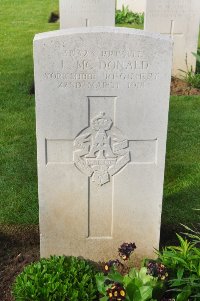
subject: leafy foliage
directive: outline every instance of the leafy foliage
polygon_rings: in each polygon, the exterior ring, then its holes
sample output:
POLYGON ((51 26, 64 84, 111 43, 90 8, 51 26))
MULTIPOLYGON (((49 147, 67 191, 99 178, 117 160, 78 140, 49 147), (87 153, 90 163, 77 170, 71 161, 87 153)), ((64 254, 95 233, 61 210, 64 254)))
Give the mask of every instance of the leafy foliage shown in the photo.
MULTIPOLYGON (((184 75, 183 74, 183 78, 188 84, 188 85, 194 88, 200 89, 200 73, 194 72, 193 68, 191 66, 189 69, 187 65, 187 71, 181 70, 180 70, 184 75)), ((197 60, 197 67, 199 66, 200 62, 200 55, 198 54, 193 53, 194 57, 195 56, 197 60)), ((186 60, 186 66, 187 64, 187 58, 186 60)), ((197 69, 198 71, 198 68, 197 69)))
MULTIPOLYGON (((103 301, 118 301, 122 300, 129 301, 145 301, 152 300, 152 298, 161 298, 165 290, 165 282, 160 280, 159 275, 156 278, 149 274, 148 267, 142 267, 139 271, 135 268, 129 269, 129 272, 124 275, 120 269, 124 269, 124 264, 117 259, 111 260, 106 263, 104 269, 104 274, 100 273, 96 275, 96 278, 98 290, 102 297, 100 300, 103 301)), ((120 256, 126 263, 130 258, 136 247, 135 243, 123 243, 118 250, 120 256)), ((160 272, 161 271, 160 266, 158 266, 160 272)))
POLYGON ((196 56, 197 61, 196 66, 196 73, 200 74, 200 49, 198 49, 197 52, 198 53, 193 55, 196 56))
MULTIPOLYGON (((200 243, 200 223, 198 223, 196 227, 193 229, 185 225, 181 225, 189 232, 185 233, 184 234, 191 239, 194 244, 199 245, 200 243)), ((195 211, 199 211, 200 213, 200 209, 194 209, 195 211)), ((200 215, 199 218, 200 220, 200 215)))
POLYGON ((184 79, 188 84, 190 86, 194 88, 200 89, 200 74, 196 73, 191 69, 192 70, 186 71, 188 72, 181 70, 181 71, 185 73, 184 78, 184 79))
POLYGON ((135 13, 129 10, 128 6, 122 6, 122 10, 117 10, 116 12, 115 21, 116 19, 116 24, 125 24, 123 23, 130 24, 137 24, 139 25, 144 23, 144 14, 139 13, 135 13))
POLYGON ((61 256, 53 256, 49 259, 43 259, 26 267, 22 273, 18 275, 13 286, 13 294, 16 301, 26 301, 30 300, 39 301, 78 301, 76 300, 85 301, 97 300, 98 294, 95 278, 95 269, 86 261, 78 258, 61 256))
POLYGON ((199 296, 200 288, 200 249, 196 247, 194 242, 188 242, 188 240, 183 238, 179 235, 177 235, 179 242, 179 246, 171 246, 164 248, 162 252, 158 252, 158 260, 162 262, 168 269, 170 278, 169 282, 170 286, 173 291, 177 301, 187 301, 189 297, 197 298, 199 296))
MULTIPOLYGON (((179 246, 170 246, 166 247, 160 252, 156 252, 158 256, 157 260, 148 259, 144 259, 143 264, 144 265, 139 271, 135 268, 124 269, 125 265, 117 259, 111 260, 105 264, 104 273, 100 273, 96 275, 96 278, 98 290, 101 296, 101 301, 124 301, 157 301, 164 300, 185 301, 191 300, 198 301, 200 297, 200 250, 197 246, 196 238, 195 234, 195 241, 190 242, 177 234, 179 242, 179 246)), ((124 243, 118 250, 121 258, 126 262, 134 251, 136 247, 134 243, 124 243)))
MULTIPOLYGON (((164 282, 160 281, 153 277, 147 274, 147 267, 143 267, 138 271, 134 268, 131 269, 129 273, 124 276, 114 269, 108 275, 104 275, 100 272, 96 277, 98 289, 103 297, 99 300, 104 301, 108 300, 110 289, 112 289, 113 285, 120 284, 122 288, 124 288, 125 295, 125 299, 121 298, 115 300, 138 301, 143 301, 152 300, 152 298, 157 298, 163 294, 164 288, 164 282)), ((114 298, 109 298, 109 300, 114 300, 114 298)))

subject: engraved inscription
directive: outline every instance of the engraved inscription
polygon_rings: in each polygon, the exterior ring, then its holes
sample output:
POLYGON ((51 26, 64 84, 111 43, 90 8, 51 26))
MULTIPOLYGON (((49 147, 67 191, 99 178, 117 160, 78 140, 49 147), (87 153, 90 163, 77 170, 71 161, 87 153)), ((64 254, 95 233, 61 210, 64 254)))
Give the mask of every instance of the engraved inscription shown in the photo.
MULTIPOLYGON (((65 50, 55 70, 47 70, 43 75, 43 79, 46 81, 50 81, 56 84, 57 89, 87 89, 102 90, 107 89, 112 90, 125 88, 130 89, 142 89, 147 86, 158 80, 160 74, 152 70, 152 62, 153 58, 151 58, 142 51, 137 50, 133 51, 121 49, 116 50, 110 49, 104 49, 96 50, 75 48, 65 50)), ((64 43, 62 47, 66 47, 64 43)))
POLYGON ((128 141, 117 128, 113 126, 113 122, 111 118, 104 113, 102 111, 100 114, 91 120, 91 126, 80 133, 76 138, 74 142, 74 163, 77 168, 89 177, 91 177, 93 182, 101 186, 110 181, 110 177, 120 171, 130 160, 130 156, 129 145, 128 141))

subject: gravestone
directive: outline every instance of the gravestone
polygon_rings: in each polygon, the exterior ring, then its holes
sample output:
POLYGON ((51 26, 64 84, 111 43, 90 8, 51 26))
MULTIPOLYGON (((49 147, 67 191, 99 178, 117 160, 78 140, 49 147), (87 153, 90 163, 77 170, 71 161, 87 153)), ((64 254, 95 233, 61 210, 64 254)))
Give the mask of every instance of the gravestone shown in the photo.
POLYGON ((115 26, 115 0, 60 0, 59 2, 60 10, 59 8, 60 14, 60 28, 62 29, 76 27, 104 26, 115 26))
POLYGON ((146 0, 117 0, 117 9, 122 9, 123 6, 126 7, 128 6, 129 10, 134 11, 132 12, 144 13, 146 4, 146 0))
POLYGON ((138 248, 138 256, 153 256, 154 247, 158 249, 159 243, 166 142, 171 71, 172 44, 170 38, 131 29, 106 27, 96 27, 92 28, 75 28, 36 35, 34 42, 34 52, 36 99, 37 139, 41 248, 41 256, 48 256, 52 254, 62 254, 78 256, 103 261, 116 256, 118 247, 124 242, 135 242, 138 248))
POLYGON ((158 32, 166 35, 170 35, 173 39, 174 43, 173 58, 173 75, 177 76, 184 75, 179 69, 187 71, 187 67, 188 64, 189 70, 192 67, 194 71, 196 67, 196 58, 192 54, 192 52, 197 53, 198 38, 199 32, 200 8, 200 0, 147 0, 145 18, 145 30, 153 32, 158 32), (187 60, 187 64, 186 66, 186 58, 187 60))

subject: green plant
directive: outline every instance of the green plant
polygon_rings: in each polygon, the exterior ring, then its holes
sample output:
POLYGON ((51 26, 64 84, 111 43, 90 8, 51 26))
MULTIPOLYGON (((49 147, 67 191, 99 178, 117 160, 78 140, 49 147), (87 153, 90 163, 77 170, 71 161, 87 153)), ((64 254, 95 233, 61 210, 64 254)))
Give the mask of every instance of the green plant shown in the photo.
POLYGON ((122 10, 118 10, 117 9, 115 18, 116 24, 124 24, 124 23, 128 24, 132 24, 134 23, 139 25, 144 23, 144 14, 139 13, 135 13, 129 10, 128 6, 122 6, 122 10))
POLYGON ((190 86, 194 88, 200 89, 200 74, 196 74, 192 69, 191 67, 191 70, 187 71, 188 72, 181 70, 181 71, 185 73, 184 79, 188 84, 190 86))
POLYGON ((26 267, 22 273, 18 275, 14 283, 12 291, 16 301, 69 301, 97 300, 98 294, 95 278, 95 270, 87 261, 75 257, 53 256, 49 259, 43 259, 26 267))
POLYGON ((188 240, 183 238, 177 234, 179 242, 179 246, 170 246, 163 249, 162 252, 157 252, 158 256, 158 261, 162 262, 165 265, 169 272, 169 284, 173 295, 177 301, 187 301, 189 297, 198 298, 200 287, 200 249, 197 248, 193 242, 188 242, 188 240))
MULTIPOLYGON (((127 273, 127 266, 124 274, 123 269, 125 268, 124 264, 117 259, 115 260, 111 260, 106 263, 104 267, 104 273, 100 273, 96 275, 97 286, 100 294, 101 294, 101 301, 108 301, 106 300, 114 301, 118 301, 122 300, 129 301, 146 301, 151 300, 155 298, 159 300, 162 297, 165 290, 165 281, 160 280, 164 270, 163 266, 157 270, 162 271, 155 277, 149 273, 148 267, 143 267, 139 270, 132 268, 127 273)), ((130 259, 131 254, 133 253, 136 248, 135 243, 123 243, 118 250, 120 258, 122 258, 125 262, 130 259)))
POLYGON ((194 53, 193 54, 196 58, 196 73, 199 74, 200 74, 200 48, 199 50, 198 48, 197 53, 198 54, 194 53))
MULTIPOLYGON (((182 224, 183 227, 188 231, 190 232, 184 233, 184 234, 191 239, 192 239, 192 242, 196 244, 200 244, 200 223, 196 226, 198 227, 194 227, 194 229, 191 228, 187 226, 182 224)), ((200 211, 200 209, 195 209, 193 210, 200 211)))
MULTIPOLYGON (((180 69, 180 70, 184 75, 182 76, 184 80, 188 83, 188 85, 194 88, 200 89, 200 73, 195 72, 192 67, 192 65, 189 69, 187 62, 187 57, 186 59, 187 71, 183 70, 180 69)), ((193 53, 194 57, 195 56, 197 60, 197 66, 200 62, 200 55, 198 54, 193 53)))
POLYGON ((170 283, 171 291, 176 293, 176 300, 179 301, 188 301, 188 297, 193 298, 193 300, 199 300, 200 294, 200 280, 199 276, 191 275, 190 277, 186 278, 181 278, 182 271, 181 274, 179 271, 180 275, 180 278, 170 280, 169 283, 170 283))
POLYGON ((114 300, 139 301, 144 301, 151 300, 155 298, 158 299, 162 296, 165 289, 164 282, 159 280, 151 275, 148 275, 146 267, 142 267, 139 271, 134 268, 131 269, 129 273, 123 276, 117 271, 113 268, 108 275, 98 274, 96 277, 98 289, 100 293, 103 297, 100 299, 101 301, 114 300))

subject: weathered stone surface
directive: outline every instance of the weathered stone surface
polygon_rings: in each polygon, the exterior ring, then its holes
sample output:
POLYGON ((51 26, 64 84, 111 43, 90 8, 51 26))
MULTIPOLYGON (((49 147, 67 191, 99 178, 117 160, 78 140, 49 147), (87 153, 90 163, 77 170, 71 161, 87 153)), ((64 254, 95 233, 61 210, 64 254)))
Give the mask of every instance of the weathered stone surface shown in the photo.
POLYGON ((146 1, 147 0, 117 0, 117 7, 118 9, 122 9, 123 4, 126 8, 127 5, 131 11, 132 10, 134 12, 143 13, 145 11, 146 1))
POLYGON ((115 0, 60 0, 59 4, 60 6, 60 28, 62 29, 74 27, 79 27, 102 26, 115 26, 115 0))
POLYGON ((145 18, 145 31, 158 32, 167 35, 171 35, 173 39, 174 43, 173 66, 173 75, 178 76, 183 75, 179 69, 187 71, 187 66, 190 70, 191 65, 194 71, 196 67, 196 60, 192 53, 193 52, 197 53, 198 38, 199 32, 200 10, 200 1, 198 0, 147 0, 145 18), (187 60, 187 65, 186 64, 186 58, 187 60))
POLYGON ((153 256, 153 247, 158 248, 159 241, 167 128, 170 82, 171 72, 172 45, 169 38, 130 29, 98 27, 57 31, 36 35, 34 43, 34 52, 36 100, 38 164, 41 244, 41 256, 48 256, 52 254, 80 255, 95 260, 107 260, 116 256, 118 246, 124 242, 136 242, 139 256, 153 256))

